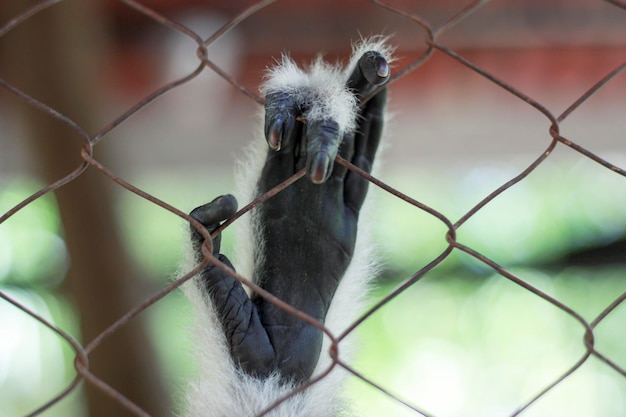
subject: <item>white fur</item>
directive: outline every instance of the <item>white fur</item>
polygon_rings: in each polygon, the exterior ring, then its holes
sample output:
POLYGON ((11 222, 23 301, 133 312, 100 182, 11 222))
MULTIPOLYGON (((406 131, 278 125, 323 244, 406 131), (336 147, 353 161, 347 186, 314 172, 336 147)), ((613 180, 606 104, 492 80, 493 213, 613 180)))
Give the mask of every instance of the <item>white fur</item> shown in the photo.
MULTIPOLYGON (((282 385, 276 375, 264 380, 255 379, 239 371, 230 357, 226 340, 210 303, 194 283, 190 282, 183 288, 194 308, 197 319, 193 331, 196 337, 199 378, 190 385, 186 417, 253 417, 270 405, 293 391, 294 387, 282 385)), ((347 66, 330 65, 318 57, 305 72, 284 55, 280 65, 268 71, 268 77, 261 89, 263 94, 275 91, 288 91, 310 105, 311 110, 304 117, 321 119, 331 117, 339 123, 342 130, 354 129, 357 108, 354 98, 345 87, 345 81, 362 53, 369 50, 380 51, 389 61, 391 50, 385 45, 383 36, 357 43, 353 48, 353 55, 347 66)), ((339 335, 363 312, 368 283, 374 273, 373 250, 364 224, 360 220, 354 257, 335 294, 326 317, 326 326, 332 334, 339 335)), ((342 389, 347 372, 337 365, 329 375, 303 392, 290 398, 268 414, 267 417, 337 417, 350 415, 343 400, 342 389)), ((267 143, 261 138, 257 138, 238 167, 237 181, 241 192, 236 198, 243 203, 251 201, 255 195, 255 187, 267 153, 267 143)), ((239 250, 235 255, 237 271, 244 276, 251 278, 254 261, 253 249, 264 245, 257 239, 259 225, 254 224, 254 216, 248 214, 235 223, 239 250), (250 242, 254 248, 247 247, 244 242, 250 242)), ((333 364, 329 354, 330 342, 325 336, 320 357, 313 376, 319 375, 333 364)), ((340 359, 350 363, 353 351, 353 337, 349 336, 339 344, 340 359)), ((190 257, 185 263, 188 272, 194 263, 190 257)), ((360 219, 368 218, 367 207, 363 208, 360 219)))
POLYGON ((297 102, 307 109, 302 116, 305 120, 324 120, 331 116, 338 123, 340 131, 345 132, 354 129, 357 110, 355 97, 345 87, 345 79, 341 68, 327 63, 319 57, 313 62, 307 74, 299 68, 287 55, 283 55, 281 64, 268 71, 268 77, 261 90, 262 94, 266 95, 276 91, 284 91, 292 94, 297 102))

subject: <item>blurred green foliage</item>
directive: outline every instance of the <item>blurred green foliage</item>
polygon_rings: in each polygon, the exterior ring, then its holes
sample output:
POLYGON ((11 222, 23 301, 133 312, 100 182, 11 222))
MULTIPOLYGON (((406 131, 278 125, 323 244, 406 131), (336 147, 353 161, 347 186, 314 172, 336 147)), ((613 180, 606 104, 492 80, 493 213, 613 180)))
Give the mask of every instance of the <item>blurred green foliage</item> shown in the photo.
MULTIPOLYGON (((584 355, 584 326, 565 311, 501 276, 467 254, 455 251, 445 262, 371 316, 357 331, 363 349, 354 366, 359 372, 409 402, 436 416, 486 416, 508 415, 562 375, 584 355)), ((620 238, 626 227, 626 182, 620 177, 582 161, 567 169, 547 165, 487 205, 458 229, 458 240, 500 264, 520 278, 591 321, 626 290, 626 267, 581 268, 559 264, 558 259, 572 250, 620 238)), ((0 226, 0 290, 60 326, 78 338, 78 314, 58 289, 69 263, 54 198, 47 196, 33 202, 0 226)), ((73 379, 72 350, 51 331, 5 301, 0 301, 0 416, 21 416, 61 391, 73 379)), ((380 299, 446 249, 446 226, 436 218, 382 192, 375 192, 374 242, 382 253, 384 274, 378 283, 372 300, 380 299)), ((158 286, 165 286, 174 276, 188 228, 181 218, 123 190, 117 198, 118 223, 132 256, 158 286)), ((389 184, 443 213, 454 222, 485 196, 520 171, 516 168, 491 164, 460 175, 433 171, 391 172, 385 177, 389 184)), ((626 379, 603 362, 591 357, 582 367, 526 411, 525 416, 626 416, 626 379)), ((191 310, 180 293, 174 292, 148 310, 150 328, 174 396, 181 397, 186 380, 195 372, 187 330, 191 310)), ((134 183, 185 212, 233 188, 229 181, 188 181, 189 175, 141 178, 134 183)), ((596 349, 626 369, 625 306, 620 305, 594 331, 596 349)), ((360 416, 411 416, 417 414, 355 378, 348 391, 360 416)), ((37 184, 21 180, 0 191, 0 211, 4 212, 39 188, 37 184)), ((79 392, 43 415, 50 417, 83 415, 79 392)), ((226 230, 223 252, 233 253, 232 232, 226 230)))

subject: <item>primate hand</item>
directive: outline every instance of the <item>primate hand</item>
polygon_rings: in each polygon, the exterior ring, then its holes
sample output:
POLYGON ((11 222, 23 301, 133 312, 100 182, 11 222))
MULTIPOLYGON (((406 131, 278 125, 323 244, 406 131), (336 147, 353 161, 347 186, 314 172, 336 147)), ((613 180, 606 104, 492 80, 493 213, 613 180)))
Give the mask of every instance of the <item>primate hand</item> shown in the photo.
MULTIPOLYGON (((253 280, 264 289, 323 324, 335 292, 352 259, 355 248, 358 216, 368 190, 368 181, 334 161, 337 155, 369 173, 371 169, 381 136, 386 100, 386 85, 390 74, 389 64, 380 52, 368 51, 361 55, 355 67, 342 81, 340 71, 327 71, 326 80, 320 74, 300 72, 292 84, 281 82, 282 88, 271 84, 266 90, 265 134, 269 148, 257 187, 257 195, 261 195, 302 169, 306 169, 306 175, 258 207, 253 214, 257 229, 253 280), (340 80, 328 79, 331 74, 340 80)), ((299 384, 310 378, 319 359, 323 336, 320 330, 283 310, 256 294, 248 296, 240 283, 211 264, 200 275, 199 284, 208 294, 220 321, 233 361, 243 372, 261 379, 277 373, 284 382, 299 384)), ((191 214, 211 232, 237 211, 237 204, 233 196, 226 195, 193 210, 191 214)), ((218 235, 213 242, 214 255, 227 265, 232 266, 226 257, 220 253, 220 239, 218 235)), ((203 259, 199 249, 203 237, 196 231, 192 231, 192 238, 197 249, 197 260, 203 259)))

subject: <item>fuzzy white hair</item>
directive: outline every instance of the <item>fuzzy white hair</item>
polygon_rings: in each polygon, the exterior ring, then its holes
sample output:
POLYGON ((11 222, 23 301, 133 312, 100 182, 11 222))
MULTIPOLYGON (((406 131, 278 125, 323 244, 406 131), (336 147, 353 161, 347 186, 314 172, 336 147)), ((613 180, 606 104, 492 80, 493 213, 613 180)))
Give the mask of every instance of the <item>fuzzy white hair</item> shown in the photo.
MULTIPOLYGON (((240 371, 231 358, 228 345, 210 301, 194 282, 189 282, 183 288, 194 308, 196 318, 193 330, 196 341, 196 352, 199 376, 190 386, 185 417, 253 417, 294 390, 294 386, 286 385, 276 374, 264 379, 258 379, 240 371)), ((318 58, 304 71, 285 55, 277 66, 269 70, 261 90, 263 94, 282 91, 297 95, 301 103, 306 103, 310 111, 303 116, 309 120, 333 118, 344 132, 354 129, 357 110, 355 97, 344 85, 360 56, 367 51, 378 51, 390 62, 392 50, 385 43, 386 37, 379 36, 359 41, 353 47, 352 57, 346 66, 330 64, 318 58)), ((325 325, 332 334, 339 335, 363 312, 369 280, 375 273, 374 250, 365 224, 359 219, 357 240, 353 258, 335 293, 326 316, 325 325)), ((291 397, 265 416, 269 417, 337 417, 350 415, 342 390, 348 372, 336 365, 332 371, 321 380, 300 393, 291 397)), ((238 202, 249 202, 255 197, 257 182, 267 154, 267 143, 258 136, 248 149, 237 170, 238 202)), ((253 247, 262 247, 253 215, 247 214, 235 223, 238 250, 234 257, 237 271, 245 277, 253 277, 253 251, 253 247), (248 247, 247 241, 254 246, 248 247)), ((324 336, 321 353, 312 378, 328 370, 334 364, 329 351, 331 346, 329 338, 324 336)), ((353 353, 354 337, 350 335, 338 345, 341 361, 349 362, 353 353)), ((191 254, 180 271, 189 271, 195 263, 191 254)), ((360 219, 369 218, 367 204, 361 211, 360 219)))

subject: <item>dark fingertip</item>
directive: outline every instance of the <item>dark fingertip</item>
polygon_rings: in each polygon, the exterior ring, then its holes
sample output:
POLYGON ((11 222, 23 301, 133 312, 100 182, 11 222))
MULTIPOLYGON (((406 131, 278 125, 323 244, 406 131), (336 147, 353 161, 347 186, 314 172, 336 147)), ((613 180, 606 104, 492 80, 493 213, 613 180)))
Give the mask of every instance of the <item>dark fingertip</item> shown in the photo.
POLYGON ((290 139, 293 135, 296 128, 296 117, 288 111, 284 110, 279 113, 277 111, 274 115, 266 117, 265 134, 266 140, 270 148, 275 151, 279 151, 282 147, 289 146, 290 139))
POLYGON ((279 151, 282 148, 290 146, 290 140, 296 128, 296 116, 299 111, 294 98, 288 92, 275 92, 266 95, 265 110, 265 138, 270 148, 275 151, 279 151))
POLYGON ((390 65, 382 54, 376 51, 366 51, 360 58, 350 77, 347 81, 346 86, 353 92, 359 103, 364 99, 368 97, 389 81, 391 73, 390 65))
POLYGON ((219 199, 220 210, 220 214, 225 214, 226 216, 225 218, 231 217, 232 215, 236 213, 238 207, 238 203, 236 199, 233 195, 229 194, 224 194, 226 195, 221 196, 216 199, 217 200, 219 199))
POLYGON ((307 168, 307 174, 310 180, 315 184, 320 184, 325 182, 329 177, 331 168, 332 160, 329 154, 325 152, 318 152, 312 159, 311 157, 309 165, 307 168))
POLYGON ((389 79, 390 73, 390 68, 386 59, 379 53, 375 51, 367 51, 359 61, 359 66, 363 75, 369 83, 377 86, 383 84, 389 79))
POLYGON ((234 196, 229 194, 218 197, 206 204, 198 207, 191 212, 190 216, 197 220, 206 226, 209 226, 220 222, 233 216, 237 210, 237 202, 234 196))

